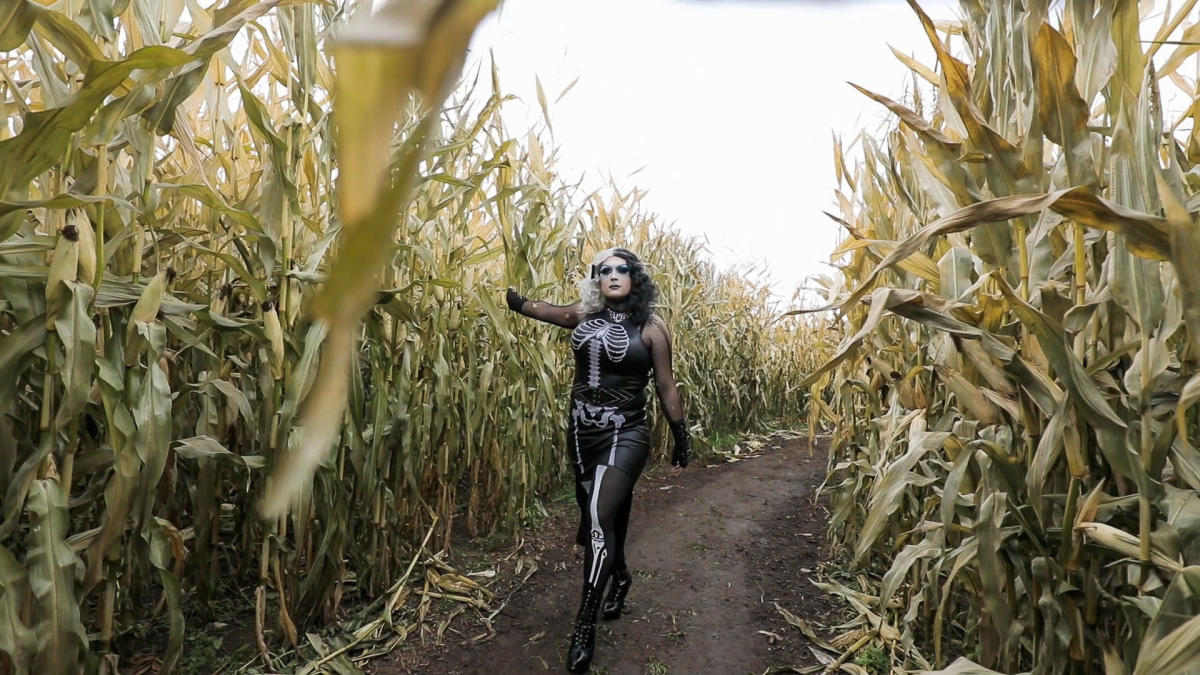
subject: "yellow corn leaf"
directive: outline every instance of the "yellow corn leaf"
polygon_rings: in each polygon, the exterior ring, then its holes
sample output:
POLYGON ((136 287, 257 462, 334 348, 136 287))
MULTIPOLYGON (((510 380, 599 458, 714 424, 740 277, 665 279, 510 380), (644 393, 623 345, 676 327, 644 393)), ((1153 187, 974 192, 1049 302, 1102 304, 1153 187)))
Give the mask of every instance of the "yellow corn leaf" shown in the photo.
POLYGON ((375 296, 379 271, 391 255, 397 214, 404 210, 423 150, 426 131, 435 116, 427 114, 402 148, 394 182, 385 183, 394 125, 410 92, 420 96, 424 105, 436 110, 456 75, 469 39, 480 20, 495 7, 499 0, 445 0, 439 3, 429 1, 387 4, 376 18, 368 18, 343 35, 334 51, 340 67, 335 115, 339 116, 339 190, 346 240, 314 305, 317 315, 331 323, 317 379, 306 403, 300 445, 287 454, 272 477, 263 500, 263 513, 268 517, 279 517, 305 486, 318 463, 337 437, 346 403, 347 377, 354 340, 354 327, 375 296))
POLYGON ((935 87, 940 85, 940 78, 933 70, 911 57, 901 52, 889 44, 889 49, 892 51, 893 55, 911 70, 927 82, 935 87))

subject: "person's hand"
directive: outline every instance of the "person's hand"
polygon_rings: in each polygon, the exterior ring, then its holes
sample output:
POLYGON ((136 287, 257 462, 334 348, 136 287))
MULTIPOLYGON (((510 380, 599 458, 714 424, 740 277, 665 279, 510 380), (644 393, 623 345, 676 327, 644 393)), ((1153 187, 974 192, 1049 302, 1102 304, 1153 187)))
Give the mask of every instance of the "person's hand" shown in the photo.
POLYGON ((668 421, 674 443, 672 455, 672 464, 671 475, 678 475, 688 465, 691 453, 690 442, 690 436, 685 418, 677 421, 668 421))
POLYGON ((509 287, 506 292, 506 300, 509 310, 519 313, 522 313, 522 308, 527 300, 524 296, 520 295, 514 288, 509 287))

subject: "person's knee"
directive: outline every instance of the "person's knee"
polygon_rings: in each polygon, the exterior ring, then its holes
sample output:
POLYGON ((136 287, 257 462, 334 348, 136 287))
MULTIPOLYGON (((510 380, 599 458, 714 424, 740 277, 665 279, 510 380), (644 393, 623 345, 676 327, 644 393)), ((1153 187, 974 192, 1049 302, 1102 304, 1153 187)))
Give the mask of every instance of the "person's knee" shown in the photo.
POLYGON ((625 511, 623 501, 617 500, 597 509, 596 518, 599 526, 608 532, 615 532, 617 528, 621 525, 625 511))
POLYGON ((617 528, 618 520, 617 522, 616 512, 609 511, 598 514, 598 524, 603 532, 608 533, 615 533, 617 528))

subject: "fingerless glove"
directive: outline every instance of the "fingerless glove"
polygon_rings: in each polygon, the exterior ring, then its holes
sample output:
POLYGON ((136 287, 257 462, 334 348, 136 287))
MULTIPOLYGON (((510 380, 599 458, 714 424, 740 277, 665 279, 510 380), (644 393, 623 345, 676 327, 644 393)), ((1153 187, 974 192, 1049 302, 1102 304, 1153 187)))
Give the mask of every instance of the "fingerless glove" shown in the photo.
POLYGON ((667 420, 674 442, 672 457, 672 466, 686 467, 689 462, 691 453, 690 442, 690 435, 687 424, 686 418, 676 421, 667 420))
POLYGON ((506 301, 510 310, 519 313, 523 313, 522 308, 527 299, 510 287, 507 289, 506 296, 506 301))

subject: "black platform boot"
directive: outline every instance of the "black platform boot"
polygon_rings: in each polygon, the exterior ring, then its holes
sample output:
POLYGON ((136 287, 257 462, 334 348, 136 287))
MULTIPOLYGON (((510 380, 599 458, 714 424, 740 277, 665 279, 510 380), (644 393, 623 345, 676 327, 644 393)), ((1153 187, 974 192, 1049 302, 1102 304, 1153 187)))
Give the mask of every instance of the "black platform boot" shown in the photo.
POLYGON ((613 571, 607 594, 601 608, 601 618, 607 621, 616 619, 621 616, 624 606, 624 602, 632 584, 632 576, 627 569, 613 571))
POLYGON ((597 615, 600 603, 600 591, 589 586, 585 591, 577 617, 567 660, 567 671, 573 673, 583 673, 587 672, 594 654, 594 649, 597 615))

